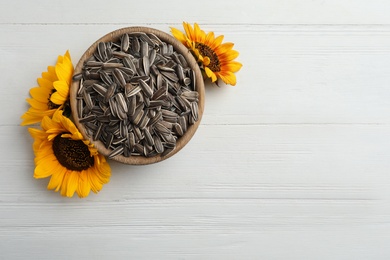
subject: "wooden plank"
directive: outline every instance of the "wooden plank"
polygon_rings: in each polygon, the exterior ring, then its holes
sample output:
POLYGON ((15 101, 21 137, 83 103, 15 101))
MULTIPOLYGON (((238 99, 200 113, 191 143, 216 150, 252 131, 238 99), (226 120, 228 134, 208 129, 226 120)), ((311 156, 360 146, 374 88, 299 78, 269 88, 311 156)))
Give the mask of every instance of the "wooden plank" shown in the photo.
POLYGON ((180 23, 184 20, 192 22, 227 24, 245 24, 249 25, 260 24, 389 24, 388 14, 390 10, 390 3, 385 0, 377 0, 370 2, 359 0, 330 0, 326 1, 316 0, 285 0, 273 1, 261 0, 253 1, 249 0, 239 1, 214 1, 200 0, 190 5, 185 4, 181 1, 173 0, 168 3, 159 1, 153 1, 147 4, 142 2, 124 1, 102 1, 98 4, 93 0, 87 0, 81 3, 75 0, 64 2, 45 0, 34 1, 29 7, 23 0, 15 0, 10 4, 2 1, 0 11, 0 23, 17 23, 32 24, 36 23, 49 24, 68 23, 81 24, 89 23, 100 24, 116 24, 120 23, 135 24, 143 23, 154 24, 171 24, 180 23))
MULTIPOLYGON (((219 126, 201 125, 191 142, 176 155, 168 160, 160 163, 142 167, 130 166, 111 162, 113 175, 110 182, 98 196, 91 195, 91 200, 104 202, 133 199, 238 199, 312 200, 341 201, 390 199, 387 186, 390 182, 390 177, 387 172, 390 165, 387 155, 390 154, 390 125, 328 125, 248 125, 235 126, 223 125, 219 126)), ((26 129, 16 126, 1 126, 0 131, 1 143, 7 148, 7 156, 0 159, 4 173, 11 172, 14 166, 20 169, 18 174, 4 174, 4 182, 0 182, 0 197, 8 204, 23 203, 58 202, 67 200, 45 190, 47 180, 33 180, 33 155, 31 149, 31 140, 26 129), (18 189, 8 183, 18 183, 18 189)), ((75 203, 80 200, 74 198, 75 203)))
MULTIPOLYGON (((364 26, 360 27, 348 26, 337 27, 329 26, 300 26, 296 27, 284 26, 252 26, 241 31, 239 26, 224 25, 216 28, 219 33, 225 34, 228 41, 234 41, 241 54, 238 59, 245 65, 237 75, 238 83, 236 87, 229 86, 220 88, 209 85, 206 90, 206 104, 202 124, 259 124, 298 123, 336 123, 340 124, 363 123, 369 124, 388 123, 390 119, 385 111, 390 111, 390 103, 388 102, 390 77, 390 27, 376 26, 364 26)), ((28 90, 36 84, 35 80, 48 64, 54 64, 57 56, 69 48, 75 65, 86 48, 99 37, 118 27, 113 25, 103 26, 58 26, 18 26, 8 25, 0 27, 1 34, 13 34, 13 38, 5 37, 0 39, 1 53, 0 69, 7 75, 15 75, 23 72, 23 77, 0 78, 0 84, 7 89, 4 94, 4 102, 0 103, 0 109, 9 111, 0 115, 3 119, 0 124, 18 124, 20 115, 28 108, 22 99, 28 97, 28 90), (29 39, 29 45, 14 44, 25 40, 29 39), (16 103, 17 108, 9 110, 10 105, 15 106, 15 100, 21 100, 16 103)), ((161 26, 162 30, 169 31, 168 26, 161 26)))

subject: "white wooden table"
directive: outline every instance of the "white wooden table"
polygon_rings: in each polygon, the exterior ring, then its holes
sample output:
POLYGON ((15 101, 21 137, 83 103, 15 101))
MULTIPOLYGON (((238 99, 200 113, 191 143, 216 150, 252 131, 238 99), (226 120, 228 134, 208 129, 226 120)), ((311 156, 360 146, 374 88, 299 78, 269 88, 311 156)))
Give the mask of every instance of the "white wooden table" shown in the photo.
POLYGON ((0 4, 0 103, 1 114, 0 129, 0 259, 390 259, 390 2, 386 0, 362 0, 208 1, 103 1, 2 0, 0 4), (149 26, 169 33, 169 26, 180 28, 183 20, 191 23, 198 22, 204 30, 226 35, 224 40, 234 42, 244 66, 237 76, 237 87, 207 87, 204 118, 195 136, 185 148, 169 160, 150 166, 135 167, 112 162, 112 179, 98 195, 92 194, 86 199, 66 198, 46 189, 48 180, 33 180, 32 140, 25 127, 20 126, 20 116, 28 108, 25 99, 42 71, 69 48, 74 65, 89 45, 110 31, 127 26, 149 26))

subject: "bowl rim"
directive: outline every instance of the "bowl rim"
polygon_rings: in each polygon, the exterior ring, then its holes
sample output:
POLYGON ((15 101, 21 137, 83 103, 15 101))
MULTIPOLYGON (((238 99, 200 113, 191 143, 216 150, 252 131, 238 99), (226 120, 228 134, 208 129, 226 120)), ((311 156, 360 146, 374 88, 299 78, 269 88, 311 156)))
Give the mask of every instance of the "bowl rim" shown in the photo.
MULTIPOLYGON (((85 60, 89 58, 95 51, 99 42, 117 41, 122 34, 136 32, 153 33, 162 41, 171 44, 176 52, 182 55, 186 60, 190 68, 195 71, 196 90, 199 94, 198 109, 198 120, 193 125, 189 126, 185 134, 177 139, 175 150, 164 156, 160 154, 152 157, 146 157, 141 155, 126 157, 122 155, 118 155, 112 158, 114 160, 125 164, 134 165, 144 165, 156 163, 168 159, 181 150, 191 139, 195 133, 201 121, 204 112, 205 96, 204 81, 199 66, 190 51, 179 41, 172 36, 160 30, 152 28, 140 26, 133 26, 118 29, 108 33, 97 40, 83 53, 74 70, 74 75, 81 73, 85 60)), ((72 81, 70 88, 70 103, 72 112, 72 116, 77 127, 85 139, 90 141, 97 149, 99 153, 107 157, 111 150, 107 149, 103 143, 99 140, 94 141, 92 137, 88 136, 85 127, 79 121, 77 106, 77 93, 79 89, 81 80, 72 81)))

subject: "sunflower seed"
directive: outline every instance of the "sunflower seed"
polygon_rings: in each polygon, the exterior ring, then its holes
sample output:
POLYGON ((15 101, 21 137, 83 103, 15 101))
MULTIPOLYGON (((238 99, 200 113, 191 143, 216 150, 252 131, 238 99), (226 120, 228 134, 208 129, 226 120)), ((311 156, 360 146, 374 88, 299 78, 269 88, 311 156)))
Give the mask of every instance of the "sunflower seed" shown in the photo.
POLYGON ((106 46, 104 42, 99 42, 98 45, 98 52, 100 59, 104 61, 105 60, 107 59, 106 46))
POLYGON ((141 119, 144 114, 144 111, 142 110, 140 110, 136 115, 133 120, 133 122, 136 126, 137 125, 140 123, 141 119))
POLYGON ((184 68, 188 67, 188 63, 187 62, 183 56, 184 55, 179 54, 178 57, 180 61, 180 63, 184 68))
POLYGON ((194 120, 195 121, 199 120, 198 119, 198 104, 197 102, 193 102, 192 101, 191 106, 192 110, 191 108, 192 117, 194 120))
POLYGON ((102 68, 105 69, 120 68, 125 66, 121 63, 116 63, 106 62, 108 63, 103 63, 102 68))
POLYGON ((86 67, 96 67, 100 68, 103 64, 103 62, 95 61, 87 61, 85 64, 86 67))
POLYGON ((82 123, 91 122, 95 121, 96 117, 96 115, 91 114, 89 115, 88 115, 82 118, 80 118, 79 122, 82 123))
POLYGON ((187 122, 185 117, 184 116, 180 116, 178 119, 178 122, 181 127, 184 133, 185 132, 187 131, 187 122))
POLYGON ((162 120, 162 116, 161 112, 159 112, 152 118, 151 119, 148 123, 148 126, 152 126, 155 125, 158 121, 162 120))
POLYGON ((193 91, 196 91, 196 76, 194 71, 192 70, 190 70, 189 75, 191 82, 191 86, 193 91))
POLYGON ((133 149, 132 148, 134 147, 135 143, 135 136, 133 132, 130 132, 128 137, 129 141, 129 148, 133 149))
POLYGON ((90 95, 87 91, 84 91, 83 93, 83 97, 86 104, 89 109, 92 109, 93 105, 93 102, 90 95))
POLYGON ((155 127, 156 130, 161 133, 169 134, 171 131, 160 122, 162 121, 158 122, 157 122, 154 127, 155 127))
POLYGON ((118 68, 128 76, 131 78, 134 76, 135 72, 130 68, 124 67, 120 67, 122 68, 118 68))
POLYGON ((108 150, 111 145, 114 138, 114 135, 110 133, 108 133, 107 139, 105 145, 105 146, 108 150))
POLYGON ((174 148, 168 148, 164 150, 161 154, 162 157, 166 156, 174 150, 174 148))
POLYGON ((158 65, 157 67, 161 72, 165 71, 166 72, 174 72, 176 71, 172 68, 165 65, 158 65))
POLYGON ((139 41, 137 37, 132 37, 132 49, 133 53, 139 53, 140 51, 140 45, 139 41))
POLYGON ((167 53, 168 49, 167 44, 164 42, 162 42, 162 44, 160 48, 160 52, 163 56, 164 55, 167 53))
POLYGON ((125 86, 125 95, 128 97, 134 96, 136 94, 140 91, 141 91, 141 87, 138 85, 133 85, 129 83, 128 82, 125 86))
POLYGON ((143 70, 146 76, 149 76, 150 72, 150 62, 148 57, 147 56, 143 56, 142 62, 143 70))
POLYGON ((124 96, 122 93, 117 93, 119 94, 116 94, 114 98, 115 98, 121 109, 126 113, 128 112, 128 108, 125 97, 124 96))
POLYGON ((135 152, 136 151, 141 154, 144 154, 144 148, 141 144, 137 143, 134 145, 135 152))
POLYGON ((145 128, 144 131, 145 139, 148 145, 153 146, 154 144, 154 140, 152 136, 147 128, 145 128))
POLYGON ((107 86, 108 84, 108 86, 112 84, 113 82, 111 78, 108 74, 108 73, 103 70, 101 70, 100 72, 99 70, 100 78, 107 86))
POLYGON ((161 71, 161 74, 167 79, 172 82, 178 82, 179 79, 177 75, 174 73, 173 72, 161 71))
POLYGON ((178 136, 183 136, 184 134, 183 130, 180 124, 178 123, 177 123, 173 125, 173 129, 178 136))
POLYGON ((117 147, 113 150, 111 152, 108 156, 109 159, 110 157, 110 159, 122 153, 124 149, 124 147, 123 146, 119 146, 117 147))
POLYGON ((139 80, 143 80, 143 81, 147 82, 151 79, 150 78, 149 76, 142 75, 144 76, 135 76, 130 79, 130 83, 134 84, 138 84, 139 80))
POLYGON ((114 51, 113 50, 112 55, 119 58, 124 58, 128 57, 126 58, 130 58, 133 56, 129 54, 121 51, 114 51))
POLYGON ((191 79, 189 77, 185 77, 183 80, 183 83, 187 86, 189 86, 191 83, 191 79))
POLYGON ((146 96, 150 98, 153 94, 153 91, 152 90, 146 82, 142 80, 139 80, 139 82, 143 92, 145 95, 146 96))
POLYGON ((97 115, 96 120, 102 123, 109 123, 110 121, 110 116, 108 115, 100 115, 102 116, 98 116, 97 115))
POLYGON ((92 88, 100 95, 104 97, 105 97, 105 95, 107 91, 107 89, 100 85, 96 83, 92 85, 92 88))
POLYGON ((139 128, 142 130, 144 130, 150 120, 150 118, 146 115, 148 114, 144 113, 143 117, 140 122, 139 124, 139 128))
POLYGON ((124 147, 123 156, 126 157, 130 157, 131 156, 131 152, 129 148, 128 147, 124 147))
POLYGON ((128 114, 131 118, 135 113, 136 109, 136 98, 135 96, 131 96, 128 100, 128 114))
POLYGON ((121 49, 123 52, 127 52, 128 49, 130 44, 129 41, 129 35, 127 34, 123 34, 121 38, 121 49))
POLYGON ((148 33, 147 35, 148 35, 150 39, 154 42, 154 44, 159 46, 163 44, 163 43, 156 35, 152 33, 148 33))
POLYGON ((83 114, 82 112, 83 110, 83 100, 81 99, 77 99, 77 109, 79 110, 77 110, 79 118, 81 118, 83 114))
POLYGON ((101 135, 103 131, 102 132, 103 126, 103 124, 99 124, 99 125, 95 133, 94 134, 93 139, 94 141, 99 140, 101 135))
POLYGON ((120 70, 116 68, 115 68, 113 72, 114 77, 119 85, 123 87, 124 88, 125 88, 126 82, 126 81, 123 74, 122 74, 121 70, 120 70))
POLYGON ((194 116, 193 116, 189 114, 188 117, 188 124, 191 125, 195 123, 195 119, 194 116))
POLYGON ((72 78, 73 81, 77 81, 83 78, 83 77, 82 73, 77 73, 79 74, 75 74, 72 78))
POLYGON ((97 129, 98 128, 96 124, 95 126, 95 124, 90 122, 83 123, 83 125, 89 130, 93 132, 95 132, 97 129))
POLYGON ((193 102, 198 100, 199 96, 198 92, 194 91, 186 91, 182 93, 181 96, 182 97, 188 100, 189 101, 193 102))
POLYGON ((149 54, 149 62, 150 64, 154 64, 154 63, 156 56, 156 50, 154 49, 152 49, 149 54))
POLYGON ((114 94, 116 90, 116 85, 117 87, 116 83, 112 83, 108 88, 104 98, 104 102, 108 102, 109 98, 110 100, 111 98, 114 94))

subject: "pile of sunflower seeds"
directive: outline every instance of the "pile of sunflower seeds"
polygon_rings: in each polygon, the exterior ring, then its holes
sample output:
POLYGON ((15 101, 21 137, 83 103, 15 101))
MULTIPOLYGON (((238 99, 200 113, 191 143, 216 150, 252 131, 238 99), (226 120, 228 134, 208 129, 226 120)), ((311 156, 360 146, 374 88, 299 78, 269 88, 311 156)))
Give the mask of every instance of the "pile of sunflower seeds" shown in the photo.
POLYGON ((134 32, 122 35, 117 42, 99 42, 96 51, 90 58, 86 60, 80 74, 74 75, 73 80, 80 80, 80 87, 77 94, 77 112, 81 123, 85 126, 88 135, 94 140, 99 140, 111 151, 108 157, 110 158, 120 155, 127 157, 135 155, 150 157, 160 154, 165 156, 175 149, 177 140, 187 131, 188 127, 198 121, 198 107, 199 95, 196 89, 195 73, 188 65, 184 57, 173 49, 173 46, 162 41, 155 35, 151 33, 134 32))

